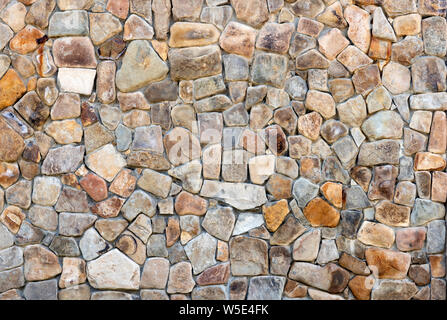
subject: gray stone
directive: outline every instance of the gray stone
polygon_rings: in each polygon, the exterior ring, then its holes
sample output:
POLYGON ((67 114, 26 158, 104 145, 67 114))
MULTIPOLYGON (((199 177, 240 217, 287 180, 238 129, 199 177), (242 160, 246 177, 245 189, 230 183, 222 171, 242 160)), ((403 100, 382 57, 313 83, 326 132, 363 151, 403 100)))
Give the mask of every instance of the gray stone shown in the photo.
POLYGON ((317 258, 316 263, 323 265, 329 262, 340 259, 339 258, 339 256, 336 244, 334 240, 323 239, 320 248, 319 253, 317 258))
POLYGON ((24 286, 25 284, 25 280, 24 276, 23 267, 18 267, 20 268, 17 268, 1 272, 0 273, 0 292, 4 292, 11 289, 20 288, 24 286))
MULTIPOLYGON (((220 6, 218 7, 204 7, 201 14, 200 18, 201 22, 211 23, 215 25, 218 29, 223 30, 230 20, 233 14, 233 10, 231 6, 220 6)), ((222 1, 222 3, 227 3, 227 1, 222 1)))
POLYGON ((436 92, 432 93, 417 94, 410 96, 410 108, 414 110, 427 110, 431 111, 442 110, 447 110, 447 92, 436 92))
POLYGON ((58 286, 56 278, 50 280, 35 282, 30 282, 26 285, 23 293, 26 300, 57 300, 58 286))
POLYGON ((89 32, 88 20, 88 16, 86 11, 72 10, 74 11, 59 12, 55 12, 52 16, 49 22, 48 33, 49 37, 77 36, 88 36, 89 32))
POLYGON ((288 59, 283 56, 271 53, 258 53, 255 57, 253 63, 251 76, 251 80, 256 84, 264 84, 269 85, 280 88, 284 86, 285 82, 288 63, 288 59))
POLYGON ((443 219, 445 216, 445 208, 442 204, 434 202, 429 200, 421 199, 416 199, 414 205, 413 209, 411 213, 411 226, 419 226, 424 225, 433 220, 439 219, 443 219))
POLYGON ((82 162, 85 150, 85 146, 74 146, 68 145, 66 146, 50 149, 42 165, 41 172, 45 175, 57 175, 76 171, 82 162))
POLYGON ((164 235, 158 234, 152 234, 147 243, 147 256, 150 257, 168 257, 168 251, 166 245, 166 238, 164 235))
POLYGON ((398 113, 391 111, 381 111, 376 113, 370 117, 363 123, 361 128, 363 132, 370 140, 389 139, 398 139, 402 137, 402 129, 404 123, 398 113))
POLYGON ((0 250, 11 247, 14 243, 14 235, 11 233, 9 231, 6 226, 4 226, 1 222, 0 224, 0 250))
POLYGON ((304 100, 306 96, 306 94, 308 90, 307 84, 305 80, 298 76, 294 76, 296 77, 292 77, 285 82, 285 90, 289 95, 291 99, 296 100, 304 100))
POLYGON ((132 142, 132 134, 131 130, 121 124, 119 124, 116 129, 115 132, 117 148, 118 151, 121 152, 128 150, 132 142))
POLYGON ((436 220, 429 223, 428 222, 427 239, 427 253, 432 254, 441 253, 445 249, 446 233, 446 228, 445 221, 441 220, 436 220))
POLYGON ((307 204, 307 203, 318 195, 319 187, 319 186, 313 183, 306 179, 302 177, 295 181, 295 182, 293 186, 293 194, 300 208, 304 208, 307 204))
POLYGON ((86 214, 70 213, 64 212, 59 214, 59 234, 66 236, 81 236, 88 228, 94 224, 97 219, 97 216, 90 214, 86 214))
POLYGON ((33 226, 28 222, 24 220, 17 234, 16 235, 15 244, 23 246, 25 245, 36 244, 41 243, 45 235, 43 231, 40 229, 33 226))
POLYGON ((248 80, 249 76, 249 69, 248 60, 241 56, 233 54, 223 56, 223 60, 225 72, 225 81, 243 81, 248 80))
POLYGON ((247 300, 281 300, 286 280, 286 278, 277 276, 260 276, 258 277, 254 277, 250 279, 247 300))
POLYGON ((340 160, 344 168, 349 168, 355 165, 355 163, 357 156, 358 150, 357 146, 354 141, 350 136, 346 136, 336 141, 332 146, 332 148, 340 160))
POLYGON ((268 273, 268 252, 267 243, 262 240, 242 236, 238 236, 231 239, 230 244, 230 253, 231 271, 233 276, 249 276, 264 275, 268 273))
POLYGON ((373 206, 372 205, 368 199, 368 198, 363 190, 360 186, 352 186, 344 190, 345 196, 346 201, 345 208, 349 210, 352 209, 361 209, 365 208, 373 206))
POLYGON ((209 209, 202 223, 203 228, 211 235, 219 239, 224 241, 228 241, 233 231, 233 228, 236 220, 232 208, 218 208, 214 209, 209 209))
POLYGON ((0 272, 18 267, 22 265, 24 261, 23 258, 23 251, 20 247, 14 246, 11 247, 0 251, 0 272))
POLYGON ((153 82, 159 81, 166 77, 169 70, 165 62, 162 61, 147 40, 136 40, 131 42, 126 51, 121 68, 118 71, 116 75, 116 84, 119 90, 123 92, 129 92, 134 91, 153 82), (143 60, 148 61, 143 65, 139 62, 143 60))
POLYGON ((194 300, 225 300, 229 299, 227 297, 226 290, 225 286, 220 285, 218 286, 195 287, 191 294, 191 299, 194 300))
POLYGON ((134 220, 139 213, 143 213, 151 217, 155 215, 156 203, 155 199, 146 193, 140 190, 137 190, 132 194, 123 206, 121 210, 123 217, 130 221, 134 220))
POLYGON ((105 252, 109 249, 109 245, 106 242, 98 233, 93 227, 85 231, 79 243, 79 246, 82 253, 84 260, 89 261, 95 259, 100 256, 104 252, 105 252))
POLYGON ((78 245, 75 239, 71 237, 57 236, 55 236, 50 245, 49 248, 57 254, 58 256, 63 257, 76 257, 80 255, 81 253, 79 249, 78 245))
POLYGON ((185 250, 186 254, 191 262, 193 269, 195 275, 200 273, 207 268, 215 264, 216 264, 215 255, 217 243, 217 240, 211 236, 207 233, 202 233, 201 235, 193 239, 185 246, 185 250))
POLYGON ((399 164, 399 154, 400 146, 399 141, 393 140, 384 139, 373 142, 364 143, 361 145, 358 157, 358 165, 365 166, 371 166, 383 164, 399 164))
POLYGON ((249 115, 244 105, 245 104, 239 103, 228 109, 223 112, 223 116, 225 123, 226 127, 239 126, 244 126, 248 125, 249 119, 249 115))
POLYGON ((233 236, 239 235, 245 233, 250 230, 258 227, 264 224, 264 222, 263 215, 258 213, 252 213, 244 212, 239 214, 238 218, 233 231, 233 236))
POLYGON ((81 191, 77 189, 65 186, 64 187, 59 197, 55 206, 55 210, 58 212, 88 212, 89 210, 88 202, 87 198, 87 194, 85 191, 81 191))

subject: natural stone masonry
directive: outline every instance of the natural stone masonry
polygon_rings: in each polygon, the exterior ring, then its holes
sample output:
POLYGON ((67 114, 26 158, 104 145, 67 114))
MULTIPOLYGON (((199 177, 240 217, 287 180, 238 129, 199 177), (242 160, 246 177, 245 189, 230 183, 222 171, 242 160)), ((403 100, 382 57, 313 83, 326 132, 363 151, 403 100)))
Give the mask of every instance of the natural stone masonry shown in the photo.
POLYGON ((0 300, 204 299, 393 300, 446 300, 446 285, 447 115, 447 3, 439 0, 87 0, 0 0, 0 300))

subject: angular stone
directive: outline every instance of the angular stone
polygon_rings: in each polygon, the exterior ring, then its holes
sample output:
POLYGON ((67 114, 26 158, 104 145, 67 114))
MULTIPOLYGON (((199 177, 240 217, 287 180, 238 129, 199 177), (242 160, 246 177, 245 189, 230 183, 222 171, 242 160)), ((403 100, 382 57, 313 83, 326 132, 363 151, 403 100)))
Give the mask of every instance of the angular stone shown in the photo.
POLYGON ((265 193, 265 189, 262 187, 250 184, 239 183, 217 182, 218 181, 205 180, 200 193, 201 196, 211 198, 216 198, 229 204, 239 210, 246 210, 258 207, 267 202, 267 199, 265 193))
POLYGON ((134 40, 129 46, 123 59, 122 67, 118 70, 116 78, 116 84, 120 91, 126 92, 133 91, 146 85, 164 79, 169 69, 165 63, 161 60, 146 40, 134 40), (144 65, 142 65, 138 62, 143 59, 148 62, 144 65))
POLYGON ((59 197, 55 207, 56 211, 61 212, 88 212, 89 210, 88 208, 87 195, 84 191, 80 191, 74 188, 64 186, 64 187, 59 197))
POLYGON ((135 290, 139 289, 140 281, 140 269, 138 265, 116 249, 113 250, 103 255, 99 258, 88 263, 87 268, 88 281, 94 288, 101 289, 112 289, 135 290))
POLYGON ((349 278, 349 274, 347 271, 332 263, 328 264, 324 267, 317 266, 309 263, 301 262, 294 262, 289 273, 289 278, 332 293, 342 292, 347 285, 349 278))
POLYGON ((402 227, 409 226, 410 220, 410 208, 404 206, 400 206, 387 201, 382 201, 376 208, 375 217, 378 221, 391 226, 402 227))
POLYGON ((272 276, 262 276, 258 277, 254 277, 250 279, 247 300, 281 300, 282 294, 286 281, 284 277, 272 276))
MULTIPOLYGON (((8 126, 4 120, 0 118, 0 161, 4 161, 11 162, 16 161, 19 157, 24 149, 25 145, 23 140, 21 136, 8 126)), ((6 178, 1 178, 2 182, 2 186, 7 185, 13 182, 9 176, 7 179, 6 178)), ((2 169, 2 175, 10 171, 7 168, 6 172, 2 169)), ((14 179, 14 175, 11 177, 14 179)))
POLYGON ((443 251, 445 247, 445 237, 446 231, 445 222, 440 220, 431 221, 428 225, 427 236, 427 253, 432 254, 439 253, 443 251))
POLYGON ((24 267, 24 274, 27 281, 32 281, 45 280, 53 277, 61 273, 62 269, 58 261, 57 256, 50 251, 46 249, 40 245, 33 245, 31 246, 27 246, 24 251, 24 258, 25 262, 24 267))
POLYGON ((256 44, 256 48, 259 49, 276 53, 283 54, 287 53, 294 28, 292 24, 288 24, 286 23, 282 24, 270 23, 266 23, 260 30, 256 44))
POLYGON ((258 0, 242 1, 244 0, 231 0, 231 4, 235 11, 237 18, 242 21, 254 27, 257 27, 263 23, 268 20, 268 10, 266 1, 258 0))
POLYGON ((50 15, 54 9, 56 5, 56 0, 38 0, 31 5, 25 18, 25 22, 28 24, 34 25, 43 30, 48 26, 48 20, 50 15))
POLYGON ((298 20, 297 32, 310 36, 314 37, 316 38, 324 28, 324 24, 309 18, 302 16, 304 17, 300 17, 299 22, 298 20))
POLYGON ((233 276, 248 276, 252 275, 254 276, 268 273, 268 251, 266 242, 262 240, 241 236, 231 238, 230 245, 230 251, 231 271, 233 276))
POLYGON ((343 50, 337 57, 337 60, 343 64, 351 73, 357 70, 365 67, 369 65, 373 62, 369 57, 358 48, 352 45, 350 45, 343 50))
POLYGON ((269 85, 280 88, 284 86, 285 82, 285 76, 287 69, 288 59, 283 56, 271 53, 259 53, 255 55, 252 69, 251 78, 254 83, 259 84, 264 84, 269 85))
POLYGON ((340 121, 341 121, 347 125, 353 127, 360 127, 367 116, 366 109, 366 105, 364 100, 361 95, 355 97, 350 99, 345 102, 338 105, 337 110, 339 114, 340 121))
POLYGON ((217 240, 212 237, 206 233, 204 233, 199 236, 189 241, 185 247, 185 251, 188 257, 192 264, 194 274, 198 274, 207 268, 215 264, 216 264, 215 255, 217 240))
POLYGON ((370 31, 371 28, 370 23, 370 15, 364 10, 359 7, 352 5, 350 5, 345 8, 344 13, 344 17, 349 25, 347 34, 353 44, 361 50, 366 53, 368 50, 370 43, 371 34, 370 31))
POLYGON ((264 220, 262 215, 258 214, 246 213, 241 213, 239 216, 233 231, 233 235, 239 235, 244 233, 250 230, 260 226, 264 224, 264 220))
MULTIPOLYGON (((296 67, 298 70, 319 69, 325 69, 329 67, 329 61, 321 54, 315 49, 314 49, 307 51, 296 57, 296 67)), ((296 37, 294 40, 297 41, 296 37)), ((292 43, 292 47, 293 49, 293 45, 292 43)))
POLYGON ((153 0, 152 3, 153 18, 156 35, 156 38, 160 40, 166 40, 169 29, 171 10, 171 2, 164 0, 153 0))
POLYGON ((73 286, 84 283, 87 277, 86 274, 86 264, 84 260, 77 258, 63 258, 63 269, 59 283, 59 288, 65 288, 73 286))
POLYGON ((293 260, 298 261, 303 261, 312 262, 316 259, 318 255, 321 237, 321 230, 315 229, 304 234, 295 241, 293 247, 293 260))
POLYGON ((387 40, 395 42, 397 40, 394 31, 392 27, 385 16, 381 7, 378 7, 378 8, 374 10, 373 18, 372 33, 373 36, 378 38, 387 40))
POLYGON ((409 281, 400 281, 384 280, 386 281, 381 281, 378 287, 374 289, 371 296, 372 300, 409 300, 416 294, 418 290, 415 284, 409 281))
POLYGON ((365 262, 359 259, 344 252, 343 252, 340 258, 339 263, 341 266, 353 272, 353 273, 361 275, 366 276, 370 274, 370 270, 367 266, 365 262))
POLYGON ((49 37, 79 36, 88 36, 89 32, 88 21, 88 16, 86 11, 81 11, 76 10, 72 11, 62 12, 57 12, 53 14, 49 22, 48 33, 49 37))
POLYGON ((60 68, 58 72, 58 77, 57 81, 61 91, 67 92, 78 93, 84 95, 90 95, 93 89, 94 81, 96 74, 96 70, 77 68, 60 68))
POLYGON ((195 281, 193 280, 192 273, 192 268, 190 263, 186 262, 181 262, 172 266, 169 271, 169 279, 168 283, 167 292, 171 294, 174 293, 187 293, 191 292, 195 285, 195 281))
POLYGON ((118 18, 109 13, 89 13, 90 29, 90 36, 92 41, 94 45, 100 45, 117 34, 121 32, 123 28, 118 18))
POLYGON ((211 23, 215 25, 218 29, 223 30, 228 23, 231 18, 233 14, 233 10, 231 6, 225 5, 226 6, 212 7, 203 7, 200 17, 201 22, 211 23))
POLYGON ((323 1, 321 0, 310 0, 308 1, 304 1, 306 2, 301 1, 293 3, 292 7, 291 8, 293 12, 296 16, 303 16, 311 18, 315 18, 317 15, 323 11, 325 7, 323 1))
POLYGON ((316 112, 312 112, 298 118, 298 132, 304 136, 312 140, 317 140, 319 136, 320 132, 320 130, 323 120, 321 116, 316 112))
POLYGON ((67 256, 68 257, 76 257, 80 255, 81 253, 79 249, 78 245, 75 239, 70 237, 56 236, 55 236, 51 242, 49 248, 53 251, 59 256, 63 257, 67 256))
POLYGON ((392 45, 392 49, 391 60, 399 63, 405 66, 409 66, 415 58, 423 54, 423 42, 420 38, 413 36, 408 36, 404 39, 399 42, 392 45))
POLYGON ((422 20, 422 32, 424 40, 424 45, 425 53, 428 55, 440 56, 441 57, 445 56, 447 51, 447 40, 445 36, 445 31, 447 27, 446 21, 440 17, 430 17, 422 20))
POLYGON ((66 236, 81 236, 89 227, 93 225, 97 218, 97 216, 89 214, 84 214, 68 213, 64 212, 59 214, 59 234, 66 236))
POLYGON ((399 164, 399 154, 400 146, 398 141, 394 140, 389 140, 385 139, 379 141, 364 143, 361 145, 358 158, 358 164, 364 166, 372 166, 382 164, 399 164))
POLYGON ((369 267, 372 271, 375 276, 381 279, 403 279, 405 278, 409 268, 411 260, 411 256, 409 254, 391 250, 374 248, 368 248, 365 252, 367 262, 369 267))
POLYGON ((227 241, 229 240, 234 228, 235 218, 232 208, 219 208, 215 209, 209 209, 202 223, 203 228, 210 234, 215 237, 222 240, 227 241))

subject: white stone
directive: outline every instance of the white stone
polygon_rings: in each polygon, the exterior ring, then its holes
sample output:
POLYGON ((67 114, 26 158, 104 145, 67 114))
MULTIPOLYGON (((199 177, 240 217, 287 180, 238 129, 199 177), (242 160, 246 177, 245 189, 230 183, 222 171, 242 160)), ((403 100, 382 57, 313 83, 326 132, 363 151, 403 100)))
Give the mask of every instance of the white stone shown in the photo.
POLYGON ((93 87, 96 74, 96 69, 68 68, 59 68, 58 73, 58 83, 59 87, 62 92, 69 92, 76 93, 84 95, 91 95, 93 87))

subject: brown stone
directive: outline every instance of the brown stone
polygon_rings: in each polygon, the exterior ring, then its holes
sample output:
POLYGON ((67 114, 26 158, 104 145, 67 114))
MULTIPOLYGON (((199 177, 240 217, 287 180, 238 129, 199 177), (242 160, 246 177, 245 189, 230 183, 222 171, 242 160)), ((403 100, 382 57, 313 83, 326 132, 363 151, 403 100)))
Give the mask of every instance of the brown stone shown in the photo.
POLYGON ((347 269, 356 274, 366 276, 370 274, 370 270, 369 269, 364 261, 359 259, 344 252, 343 252, 340 257, 339 262, 340 266, 341 266, 347 269))
POLYGON ((288 205, 287 200, 284 199, 272 205, 264 205, 262 208, 266 225, 271 232, 275 232, 279 227, 282 223, 289 212, 289 208, 288 205))
POLYGON ((286 136, 281 127, 277 125, 273 125, 266 128, 261 132, 261 136, 270 150, 274 155, 279 156, 283 154, 287 151, 288 147, 286 136))
POLYGON ((442 202, 446 202, 447 198, 447 173, 436 171, 432 173, 432 182, 431 199, 434 201, 442 202))
POLYGON ((255 43, 257 34, 256 30, 248 26, 235 22, 230 22, 222 33, 220 39, 219 43, 222 49, 231 54, 237 54, 245 57, 251 59, 253 55, 255 47, 255 43))
POLYGON ((379 166, 374 168, 374 179, 373 179, 369 189, 368 196, 370 200, 380 200, 382 199, 393 200, 395 183, 398 174, 398 170, 395 166, 387 165, 385 166, 379 166))
POLYGON ((98 121, 98 117, 95 112, 92 106, 87 102, 83 102, 81 108, 81 121, 84 127, 85 127, 97 122, 98 121))
POLYGON ((411 256, 409 254, 391 250, 372 248, 368 248, 365 252, 366 259, 369 267, 375 276, 381 279, 403 279, 406 277, 410 264, 411 260, 411 256))
POLYGON ((129 9, 129 0, 109 0, 106 8, 109 12, 121 19, 126 19, 129 9))
POLYGON ((169 46, 175 48, 197 46, 201 46, 213 44, 217 42, 220 34, 218 29, 214 25, 210 24, 199 23, 183 22, 177 22, 172 25, 170 29, 170 33, 169 46))
POLYGON ((291 8, 293 12, 296 16, 303 16, 311 18, 315 18, 317 15, 323 11, 325 7, 323 1, 321 0, 310 0, 308 1, 298 1, 294 3, 293 4, 291 8))
POLYGON ((26 27, 16 34, 14 38, 10 41, 9 45, 10 49, 20 54, 26 54, 31 52, 38 48, 38 44, 37 39, 41 39, 44 35, 44 33, 38 29, 30 25, 26 26, 26 27))
POLYGON ((380 72, 378 66, 374 64, 374 65, 367 66, 359 69, 355 72, 352 78, 353 83, 357 93, 361 94, 364 96, 368 95, 371 91, 375 89, 381 83, 380 72))
POLYGON ((25 279, 28 281, 36 281, 49 279, 56 276, 62 272, 62 269, 59 263, 57 256, 53 253, 44 247, 40 245, 32 245, 26 247, 24 251, 24 269, 25 279))
POLYGON ((55 40, 53 44, 53 49, 54 60, 57 67, 80 68, 96 68, 97 64, 93 45, 91 41, 88 37, 63 37, 55 40))
POLYGON ((326 119, 334 117, 336 113, 335 102, 331 95, 329 94, 314 90, 309 90, 306 95, 305 105, 307 109, 315 111, 319 113, 326 119))
POLYGON ((305 216, 311 224, 312 226, 317 227, 323 226, 326 227, 336 227, 338 224, 340 219, 340 215, 338 211, 327 203, 327 202, 320 198, 315 198, 308 203, 304 209, 303 212, 305 216))
POLYGON ((169 217, 167 227, 165 231, 166 233, 166 245, 168 248, 172 246, 176 243, 180 236, 180 227, 179 220, 175 218, 169 217))
POLYGON ((14 69, 9 69, 0 80, 0 110, 2 110, 6 107, 13 105, 26 91, 26 87, 14 69))
POLYGON ((230 276, 230 263, 223 263, 225 264, 220 264, 216 266, 211 267, 205 270, 198 276, 196 281, 198 285, 202 286, 222 284, 226 284, 230 276))
POLYGON ((315 49, 312 49, 296 57, 296 67, 298 70, 319 69, 325 69, 329 67, 329 61, 320 53, 315 49))
POLYGON ((302 298, 306 296, 308 287, 299 283, 299 282, 293 280, 287 279, 287 281, 284 288, 284 293, 287 297, 292 298, 302 298))
POLYGON ((321 165, 320 160, 318 157, 312 156, 310 157, 306 156, 301 158, 300 165, 300 176, 309 180, 314 183, 319 183, 321 179, 321 165))
POLYGON ((365 67, 373 62, 371 58, 370 58, 358 48, 354 46, 350 45, 343 50, 337 57, 337 60, 343 64, 350 72, 353 72, 360 68, 365 67))
POLYGON ((243 236, 240 236, 230 239, 230 252, 231 272, 233 276, 251 276, 268 274, 268 250, 267 243, 263 240, 251 238, 243 236))
POLYGON ((427 285, 430 281, 430 272, 428 263, 423 265, 414 265, 410 266, 408 274, 409 278, 414 281, 416 285, 420 286, 427 285))
POLYGON ((392 46, 391 42, 373 37, 371 40, 370 46, 368 54, 369 57, 375 60, 379 59, 384 60, 389 60, 391 56, 391 50, 392 46))
POLYGON ((287 199, 291 197, 292 186, 293 180, 287 177, 280 174, 275 174, 271 175, 266 185, 266 190, 277 200, 283 199, 287 199))
POLYGON ((195 159, 200 158, 201 153, 201 149, 199 140, 187 130, 180 127, 176 127, 167 133, 164 138, 164 144, 168 157, 170 161, 174 166, 178 166, 185 163, 195 159))
POLYGON ((63 260, 63 269, 59 283, 59 288, 66 288, 78 285, 86 282, 87 275, 86 274, 86 264, 84 260, 79 258, 73 258, 65 257, 63 260))
POLYGON ((371 170, 369 168, 361 166, 356 166, 351 169, 350 173, 352 178, 362 187, 365 192, 368 191, 369 186, 372 176, 371 170))
POLYGON ((411 228, 400 229, 396 231, 396 244, 397 248, 401 251, 408 251, 419 250, 424 247, 424 243, 426 236, 426 229, 423 227, 417 227, 411 228))
POLYGON ((175 210, 178 215, 186 215, 190 214, 200 216, 205 214, 208 206, 208 202, 204 199, 196 195, 191 194, 183 190, 176 198, 175 203, 175 210))
POLYGON ((112 218, 116 217, 119 213, 121 208, 124 204, 125 200, 118 197, 112 197, 104 201, 98 203, 91 207, 91 211, 101 217, 106 218, 112 218))
POLYGON ((324 24, 320 22, 308 18, 303 16, 299 19, 297 28, 297 32, 316 38, 324 28, 324 24))
POLYGON ((420 33, 421 31, 421 16, 418 14, 411 14, 407 15, 401 16, 395 18, 393 22, 393 27, 397 36, 407 36, 416 35, 420 33))
POLYGON ((443 170, 446 166, 446 161, 439 155, 427 152, 418 152, 415 157, 414 164, 414 170, 420 171, 443 170))
POLYGON ((115 37, 113 38, 106 41, 106 42, 99 46, 98 50, 98 54, 101 59, 109 59, 109 58, 113 60, 117 59, 125 52, 126 44, 121 37, 115 37))
POLYGON ((321 52, 330 60, 332 60, 349 45, 349 40, 347 40, 339 29, 334 28, 329 31, 323 35, 318 38, 319 48, 320 52, 321 52))
POLYGON ((357 276, 355 277, 349 281, 348 285, 355 298, 359 300, 370 300, 370 297, 371 293, 374 283, 374 278, 370 277, 361 276, 357 276))

